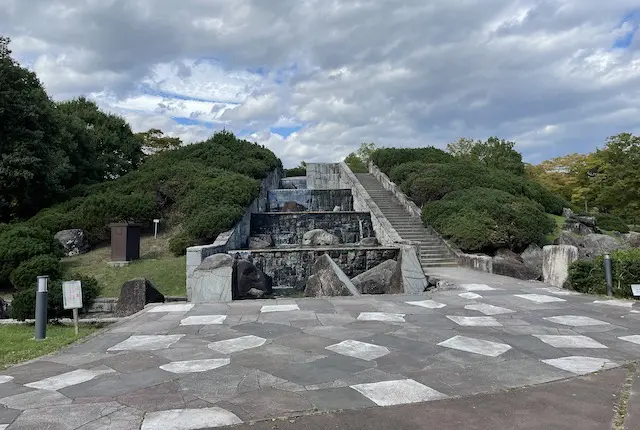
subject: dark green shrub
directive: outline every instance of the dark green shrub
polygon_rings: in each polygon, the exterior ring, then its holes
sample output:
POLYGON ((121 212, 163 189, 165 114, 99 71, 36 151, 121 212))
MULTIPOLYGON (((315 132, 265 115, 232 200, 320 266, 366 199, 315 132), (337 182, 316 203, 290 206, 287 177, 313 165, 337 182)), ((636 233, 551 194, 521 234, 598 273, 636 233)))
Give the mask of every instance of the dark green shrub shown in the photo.
POLYGON ((600 213, 595 215, 596 219, 596 223, 597 227, 603 230, 612 231, 617 231, 621 233, 629 233, 630 230, 626 222, 619 217, 614 215, 608 214, 600 213))
POLYGON ((431 166, 435 166, 432 164, 430 164, 419 161, 415 161, 398 165, 391 170, 389 177, 391 181, 397 184, 401 184, 405 182, 408 178, 414 174, 424 173, 431 166))
POLYGON ((10 279, 13 287, 19 290, 34 289, 37 282, 37 276, 46 275, 52 280, 59 279, 62 272, 62 266, 58 257, 51 254, 42 254, 23 262, 15 269, 11 272, 10 279))
MULTIPOLYGON (((631 285, 640 282, 640 249, 636 249, 626 250, 619 250, 612 253, 611 257, 613 269, 613 296, 629 298, 633 297, 631 285)), ((601 256, 591 260, 579 260, 571 264, 569 269, 568 286, 579 292, 594 294, 606 294, 606 285, 604 274, 603 257, 601 256)))
POLYGON ((195 245, 191 236, 185 231, 180 231, 172 236, 169 241, 169 250, 175 255, 181 255, 185 254, 187 248, 195 245))
POLYGON ((423 222, 431 225, 444 236, 450 239, 465 252, 481 252, 492 253, 501 248, 507 248, 519 252, 532 243, 542 244, 546 235, 554 230, 555 224, 545 213, 541 205, 523 197, 517 197, 500 190, 476 187, 447 194, 442 200, 429 202, 423 206, 422 212, 423 222))
POLYGON ((288 169, 284 169, 284 173, 285 177, 289 177, 306 176, 306 167, 299 166, 299 167, 292 168, 288 169))
POLYGON ((371 153, 370 160, 388 176, 390 176, 391 170, 398 165, 410 162, 437 163, 446 163, 453 162, 454 158, 449 154, 440 149, 433 147, 426 147, 424 148, 380 148, 375 150, 371 153))
MULTIPOLYGON (((36 292, 35 288, 21 291, 15 295, 11 304, 11 317, 21 321, 34 318, 36 292)), ((61 279, 49 283, 48 296, 48 319, 56 319, 72 316, 72 310, 64 310, 63 306, 62 283, 61 279)), ((92 306, 95 300, 100 294, 100 289, 98 283, 95 278, 73 275, 73 279, 82 281, 83 306, 87 309, 92 306)))

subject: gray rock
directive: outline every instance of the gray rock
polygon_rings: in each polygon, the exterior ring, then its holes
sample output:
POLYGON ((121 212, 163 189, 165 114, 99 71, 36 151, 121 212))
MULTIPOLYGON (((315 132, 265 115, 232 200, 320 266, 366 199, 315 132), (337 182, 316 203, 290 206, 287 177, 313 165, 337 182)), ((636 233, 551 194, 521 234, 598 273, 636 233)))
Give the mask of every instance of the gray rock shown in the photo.
POLYGON ((253 236, 249 238, 248 249, 263 249, 271 247, 273 243, 273 238, 269 235, 262 235, 258 236, 253 236))
POLYGON ((128 316, 136 313, 144 309, 145 305, 151 303, 161 303, 165 301, 164 295, 160 293, 150 280, 143 278, 138 278, 127 281, 123 284, 114 314, 119 317, 128 316))
POLYGON ((573 219, 566 219, 562 230, 581 235, 591 234, 595 232, 595 229, 578 221, 579 220, 573 219))
POLYGON ((249 292, 252 290, 262 291, 262 296, 272 293, 272 279, 256 267, 252 262, 242 259, 238 259, 236 267, 237 291, 234 299, 256 297, 249 292))
POLYGON ((498 250, 495 255, 497 257, 504 258, 502 259, 514 260, 519 262, 523 262, 521 256, 514 252, 509 249, 504 248, 498 250))
POLYGON ((388 260, 355 277, 351 281, 360 293, 365 294, 387 294, 391 293, 391 279, 397 267, 397 262, 394 260, 388 260))
POLYGON ((251 288, 247 293, 248 296, 256 299, 263 298, 265 294, 264 291, 253 288, 251 288))
POLYGON ((416 248, 408 245, 401 245, 397 260, 397 266, 391 278, 391 291, 394 293, 420 294, 428 289, 428 281, 425 275, 420 261, 418 257, 416 248))
POLYGON ((492 258, 492 273, 524 280, 535 280, 539 279, 538 273, 525 265, 519 255, 515 254, 511 255, 503 251, 502 256, 498 255, 492 258))
POLYGON ((8 302, 1 298, 0 299, 0 319, 8 319, 9 317, 9 306, 8 302))
POLYGON ((571 209, 567 208, 563 208, 562 216, 566 218, 572 218, 574 215, 573 211, 571 209))
POLYGON ((320 229, 314 229, 306 232, 303 236, 302 244, 308 246, 320 246, 335 245, 340 243, 340 239, 339 237, 324 230, 320 229))
POLYGON ((622 239, 629 247, 636 248, 640 248, 640 233, 634 232, 629 232, 631 233, 624 234, 622 235, 622 239))
POLYGON ((339 212, 341 211, 341 207, 340 206, 336 206, 333 208, 333 212, 339 212))
POLYGON ((542 279, 543 274, 542 270, 543 258, 543 250, 539 246, 535 244, 531 244, 520 256, 521 259, 526 266, 534 272, 538 276, 534 279, 542 279))
POLYGON ((591 228, 596 228, 596 219, 595 217, 587 216, 580 216, 574 215, 572 218, 585 225, 591 228))
POLYGON ((305 206, 294 201, 287 201, 282 205, 281 210, 283 212, 300 212, 308 210, 305 206))
POLYGON ((570 265, 579 258, 578 247, 570 245, 548 245, 543 248, 543 281, 551 285, 562 289, 568 277, 568 270, 570 265))
POLYGON ((233 257, 225 253, 218 253, 205 258, 196 270, 212 270, 223 267, 232 267, 233 261, 233 257))
POLYGON ((72 256, 87 253, 90 249, 87 237, 82 229, 69 229, 57 232, 53 237, 63 246, 66 256, 72 256))
POLYGON ((307 297, 340 296, 360 295, 358 291, 351 281, 331 258, 328 254, 324 254, 317 259, 313 266, 312 273, 307 282, 304 294, 307 297))
POLYGON ((201 264, 197 267, 192 276, 191 289, 187 289, 188 300, 193 303, 209 303, 228 302, 232 301, 233 258, 227 254, 222 253, 215 254, 204 259, 201 264))
POLYGON ((364 238, 359 242, 359 246, 378 246, 379 244, 377 238, 373 237, 366 237, 368 238, 364 238))
POLYGON ((589 259, 612 252, 619 249, 628 249, 630 246, 628 242, 614 238, 608 235, 598 234, 577 235, 567 232, 562 232, 560 236, 554 242, 555 245, 568 245, 575 246, 578 250, 580 259, 589 259))

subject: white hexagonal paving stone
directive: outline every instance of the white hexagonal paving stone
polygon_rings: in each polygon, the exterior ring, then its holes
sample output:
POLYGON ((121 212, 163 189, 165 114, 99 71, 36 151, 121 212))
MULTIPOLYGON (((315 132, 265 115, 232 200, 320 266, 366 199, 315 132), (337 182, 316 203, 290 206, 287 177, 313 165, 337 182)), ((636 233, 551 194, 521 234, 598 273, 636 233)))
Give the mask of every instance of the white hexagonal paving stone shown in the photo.
POLYGON ((633 343, 638 344, 640 345, 640 335, 628 335, 630 336, 626 336, 618 337, 618 339, 633 343))
POLYGON ((156 306, 152 306, 148 312, 152 313, 167 312, 187 312, 193 308, 195 304, 182 303, 184 304, 168 304, 156 306))
POLYGON ((4 375, 0 375, 0 384, 9 382, 14 379, 12 376, 4 375))
POLYGON ((218 407, 193 409, 178 409, 146 413, 140 430, 164 430, 168 429, 177 430, 191 430, 235 425, 244 423, 236 415, 224 409, 218 407))
POLYGON ((490 285, 480 284, 464 284, 460 286, 467 291, 492 291, 497 289, 489 286, 490 285))
POLYGON ((203 372, 216 369, 230 364, 230 358, 225 358, 223 359, 211 359, 193 360, 173 362, 159 366, 160 369, 173 373, 179 374, 183 374, 203 372))
POLYGON ((225 315, 203 315, 199 316, 190 316, 181 320, 180 324, 181 326, 204 325, 218 325, 223 324, 227 316, 225 315))
POLYGON ((480 339, 471 338, 458 335, 437 344, 439 346, 491 357, 497 357, 511 349, 511 346, 503 343, 499 343, 480 339))
POLYGON ((551 322, 564 325, 577 327, 590 326, 605 325, 609 325, 610 323, 584 316, 570 315, 562 315, 564 316, 559 316, 543 318, 544 319, 551 322))
POLYGON ((570 348, 593 349, 607 349, 607 346, 604 345, 589 337, 581 335, 532 335, 538 338, 543 342, 557 348, 570 348))
POLYGON ((6 430, 8 428, 9 424, 0 424, 0 430, 6 430))
POLYGON ((431 300, 425 300, 423 301, 408 301, 405 303, 412 305, 430 309, 437 309, 442 308, 446 306, 446 304, 441 303, 431 300))
POLYGON ((262 306, 261 311, 261 313, 279 312, 283 312, 294 311, 300 310, 298 305, 296 304, 288 304, 286 305, 266 305, 262 306))
POLYGON ((55 391, 64 388, 86 382, 104 374, 115 373, 115 370, 108 368, 102 369, 91 369, 93 370, 80 369, 69 372, 30 383, 24 385, 27 387, 38 389, 55 391))
POLYGON ((634 303, 634 301, 618 300, 611 299, 613 300, 597 300, 593 302, 593 304, 614 306, 628 308, 632 308, 634 303))
POLYGON ((537 294, 521 294, 519 295, 514 295, 514 296, 534 302, 539 304, 557 302, 564 302, 567 300, 556 297, 547 295, 537 294))
POLYGON ((347 340, 324 348, 342 355, 353 357, 369 361, 382 357, 390 353, 390 351, 386 347, 354 340, 347 340))
POLYGON ((487 316, 483 317, 454 316, 447 316, 447 318, 451 320, 457 324, 462 326, 477 327, 499 327, 503 325, 492 317, 487 316))
POLYGON ((149 351, 165 349, 180 340, 185 334, 178 334, 176 335, 134 335, 114 346, 110 347, 107 351, 149 351))
POLYGON ((249 335, 241 337, 209 343, 208 348, 224 354, 229 354, 245 350, 262 346, 266 343, 266 339, 252 335, 249 335))
POLYGON ((494 315, 498 315, 512 313, 516 311, 506 308, 492 305, 483 303, 476 304, 466 305, 464 309, 477 311, 489 316, 494 315))
POLYGON ((379 406, 387 406, 407 404, 443 399, 447 398, 448 396, 418 382, 411 379, 398 380, 364 384, 352 385, 351 388, 359 392, 371 400, 379 406))
POLYGON ((605 358, 601 358, 581 356, 569 356, 561 358, 541 360, 541 361, 554 367, 580 375, 613 368, 618 366, 618 364, 605 358))
POLYGON ((394 313, 378 312, 361 312, 356 320, 361 321, 370 321, 393 322, 406 322, 404 318, 405 314, 394 313))
POLYGON ((466 293, 462 293, 458 294, 458 296, 466 299, 471 299, 471 300, 483 298, 483 296, 479 295, 479 294, 471 292, 464 292, 466 293))

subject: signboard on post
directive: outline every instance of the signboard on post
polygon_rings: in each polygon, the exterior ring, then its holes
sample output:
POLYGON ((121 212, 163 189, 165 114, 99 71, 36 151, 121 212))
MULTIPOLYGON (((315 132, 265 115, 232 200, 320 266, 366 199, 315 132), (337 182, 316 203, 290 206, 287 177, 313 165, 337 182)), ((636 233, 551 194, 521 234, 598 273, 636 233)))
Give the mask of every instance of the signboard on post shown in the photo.
POLYGON ((631 286, 632 292, 634 297, 640 297, 640 284, 632 284, 631 286))
POLYGON ((83 308, 82 299, 82 292, 81 281, 67 281, 63 283, 63 305, 64 309, 72 309, 73 313, 75 330, 75 334, 78 335, 78 309, 83 308))

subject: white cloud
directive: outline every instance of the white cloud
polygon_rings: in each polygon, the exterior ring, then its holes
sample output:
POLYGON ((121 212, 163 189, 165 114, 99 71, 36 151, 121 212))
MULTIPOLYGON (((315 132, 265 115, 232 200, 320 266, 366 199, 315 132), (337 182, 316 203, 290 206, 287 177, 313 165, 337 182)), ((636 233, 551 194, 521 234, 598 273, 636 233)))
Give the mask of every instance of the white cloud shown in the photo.
POLYGON ((104 107, 125 116, 136 129, 153 125, 190 142, 211 135, 211 124, 236 131, 273 149, 290 166, 301 161, 339 160, 365 140, 388 146, 444 145, 460 136, 483 138, 493 135, 515 140, 529 162, 570 152, 592 150, 610 135, 625 131, 639 133, 637 100, 640 95, 640 48, 635 42, 625 49, 612 49, 616 40, 633 30, 633 22, 622 22, 637 7, 637 0, 601 2, 578 0, 362 0, 355 2, 312 0, 235 0, 95 0, 73 3, 63 0, 0 1, 0 27, 15 40, 12 47, 16 55, 36 71, 54 97, 61 99, 89 93, 104 107), (268 131, 274 127, 304 126, 288 137, 268 131), (173 120, 174 116, 200 121, 185 125, 173 120))

